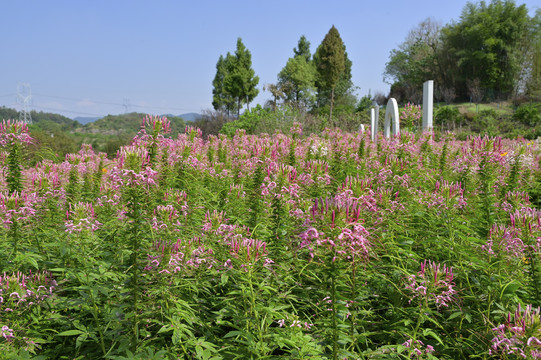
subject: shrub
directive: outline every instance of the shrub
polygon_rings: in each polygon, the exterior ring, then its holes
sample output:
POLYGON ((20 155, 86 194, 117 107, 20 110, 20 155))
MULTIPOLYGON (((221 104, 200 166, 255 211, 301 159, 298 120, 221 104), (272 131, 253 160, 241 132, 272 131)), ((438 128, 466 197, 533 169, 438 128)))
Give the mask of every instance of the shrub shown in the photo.
POLYGON ((494 136, 498 135, 497 123, 502 120, 501 116, 494 110, 490 109, 481 111, 476 115, 475 115, 471 124, 471 130, 474 132, 484 134, 490 136, 494 136))
POLYGON ((264 109, 260 104, 248 111, 244 112, 239 118, 239 119, 229 123, 224 124, 220 131, 220 133, 230 136, 233 136, 239 128, 240 129, 245 130, 247 134, 254 134, 255 130, 259 123, 262 119, 269 116, 272 111, 269 109, 264 109))
POLYGON ((535 105, 531 104, 526 104, 528 105, 523 105, 518 108, 513 116, 513 119, 525 125, 530 126, 535 126, 541 124, 541 105, 539 104, 535 105))
POLYGON ((449 130, 451 129, 451 123, 454 130, 457 124, 461 124, 465 118, 459 112, 458 108, 450 106, 444 106, 436 110, 434 118, 435 118, 435 124, 441 127, 442 132, 444 129, 449 130))

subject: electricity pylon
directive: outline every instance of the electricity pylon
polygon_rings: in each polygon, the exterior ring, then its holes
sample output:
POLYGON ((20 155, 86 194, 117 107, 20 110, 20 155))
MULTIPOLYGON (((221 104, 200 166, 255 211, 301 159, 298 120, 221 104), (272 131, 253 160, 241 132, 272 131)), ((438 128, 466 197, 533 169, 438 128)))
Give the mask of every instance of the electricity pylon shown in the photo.
POLYGON ((30 110, 31 99, 32 97, 30 84, 18 82, 17 87, 17 102, 22 105, 22 109, 19 114, 19 120, 27 124, 31 124, 32 120, 30 110))

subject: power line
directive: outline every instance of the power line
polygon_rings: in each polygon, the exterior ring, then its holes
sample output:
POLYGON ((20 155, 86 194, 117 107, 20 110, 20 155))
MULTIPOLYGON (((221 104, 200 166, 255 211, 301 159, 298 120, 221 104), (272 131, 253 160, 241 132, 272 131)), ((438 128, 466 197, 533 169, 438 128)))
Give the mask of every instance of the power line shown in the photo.
MULTIPOLYGON (((47 107, 36 105, 31 106, 36 109, 53 111, 57 112, 70 113, 82 115, 86 115, 96 117, 102 117, 105 115, 100 114, 81 112, 77 111, 73 111, 62 109, 57 108, 47 107)), ((17 108, 19 104, 15 103, 11 103, 13 104, 5 105, 1 105, 7 108, 10 108, 18 112, 17 108)))
MULTIPOLYGON (((76 98, 61 96, 54 95, 38 94, 34 93, 34 96, 39 96, 49 98, 53 98, 72 101, 89 101, 96 104, 105 105, 117 106, 125 108, 126 103, 118 103, 101 101, 89 99, 84 99, 76 98)), ((194 111, 194 109, 182 108, 163 106, 158 106, 134 105, 130 103, 128 107, 144 108, 162 110, 166 110, 189 111, 194 111)))
POLYGON ((97 104, 104 105, 122 106, 122 104, 118 103, 114 103, 98 101, 89 99, 82 99, 67 97, 51 95, 38 94, 34 94, 35 96, 39 96, 43 97, 60 99, 74 101, 90 101, 97 104))
POLYGON ((82 112, 66 110, 62 109, 48 107, 38 106, 34 105, 33 107, 44 110, 56 111, 60 112, 77 114, 82 115, 86 115, 98 117, 103 117, 104 115, 97 114, 91 113, 82 112))

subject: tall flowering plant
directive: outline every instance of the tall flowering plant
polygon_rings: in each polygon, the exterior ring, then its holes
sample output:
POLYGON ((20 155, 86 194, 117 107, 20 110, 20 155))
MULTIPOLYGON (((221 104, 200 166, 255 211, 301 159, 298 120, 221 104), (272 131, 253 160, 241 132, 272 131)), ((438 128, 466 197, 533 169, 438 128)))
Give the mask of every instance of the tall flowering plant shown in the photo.
POLYGON ((36 339, 31 339, 26 336, 28 331, 40 318, 44 319, 48 314, 46 303, 51 301, 55 294, 57 286, 56 281, 47 270, 34 273, 23 273, 19 272, 8 274, 6 273, 0 274, 0 348, 3 349, 2 344, 6 343, 8 350, 10 346, 32 351, 39 346, 36 339), (32 313, 31 317, 27 316, 28 313, 32 313))
POLYGON ((450 303, 454 301, 456 292, 454 288, 454 278, 453 269, 444 265, 430 261, 425 260, 421 265, 421 270, 416 274, 409 276, 405 286, 408 292, 411 302, 416 299, 421 302, 420 306, 428 306, 434 303, 438 309, 442 307, 448 307, 450 303))
MULTIPOLYGON (((5 148, 8 153, 6 160, 7 162, 7 174, 6 179, 8 191, 8 196, 12 194, 15 198, 23 191, 23 187, 21 171, 22 161, 22 145, 31 143, 32 140, 29 134, 27 124, 22 122, 10 120, 4 120, 0 125, 0 148, 5 148)), ((17 221, 11 221, 9 236, 13 241, 13 247, 16 252, 18 251, 20 237, 18 227, 17 221)))
POLYGON ((508 313, 507 321, 499 325, 492 329, 494 335, 489 353, 492 355, 499 355, 506 358, 510 355, 515 355, 520 358, 529 359, 541 359, 541 321, 540 308, 533 308, 530 304, 523 310, 519 304, 514 314, 508 313))
POLYGON ((354 344, 355 340, 355 324, 360 307, 357 301, 361 288, 358 283, 363 277, 358 274, 363 271, 363 265, 368 263, 373 252, 373 245, 370 239, 370 233, 363 225, 364 220, 360 218, 361 209, 357 203, 351 203, 338 195, 333 198, 316 199, 309 212, 306 230, 299 234, 299 246, 301 253, 308 253, 309 266, 315 266, 324 275, 321 279, 324 291, 318 304, 320 320, 315 322, 315 327, 323 330, 322 336, 332 340, 332 358, 342 357, 346 355, 345 346, 340 345, 338 339, 345 336, 349 337, 354 344))
POLYGON ((430 337, 437 340, 441 345, 441 339, 429 325, 431 323, 437 324, 437 319, 442 309, 457 301, 454 279, 453 268, 428 260, 424 260, 421 264, 421 270, 415 274, 408 276, 404 286, 406 291, 405 294, 409 299, 409 303, 413 302, 418 303, 417 318, 416 325, 411 331, 406 334, 407 340, 398 349, 399 353, 405 350, 408 352, 407 358, 419 358, 426 354, 430 359, 435 348, 432 345, 423 343, 420 339, 430 337), (432 310, 435 305, 436 311, 432 310))
POLYGON ((9 193, 16 191, 21 192, 22 188, 21 177, 21 145, 31 143, 32 139, 29 134, 27 124, 22 122, 10 120, 4 120, 0 125, 0 147, 6 148, 8 152, 7 161, 8 174, 6 179, 8 186, 9 193))
POLYGON ((419 126, 419 122, 421 118, 422 113, 420 105, 416 105, 412 103, 408 102, 405 106, 400 112, 400 121, 402 126, 410 130, 412 130, 419 126))
POLYGON ((29 144, 33 141, 28 132, 28 127, 26 123, 14 120, 3 120, 0 124, 0 146, 6 146, 15 142, 20 143, 24 143, 29 144))

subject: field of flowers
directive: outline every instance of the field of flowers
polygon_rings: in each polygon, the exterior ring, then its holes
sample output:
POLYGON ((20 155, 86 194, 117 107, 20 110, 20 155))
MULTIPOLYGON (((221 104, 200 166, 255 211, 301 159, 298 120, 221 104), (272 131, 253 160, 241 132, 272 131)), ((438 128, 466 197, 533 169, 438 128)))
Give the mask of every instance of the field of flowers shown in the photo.
POLYGON ((0 126, 0 338, 0 359, 461 359, 541 358, 541 211, 541 142, 484 137, 457 142, 452 133, 442 134, 404 132, 396 137, 371 142, 369 133, 345 133, 333 128, 308 137, 297 123, 288 134, 219 136, 203 139, 198 129, 189 128, 176 139, 167 138, 167 118, 145 117, 140 133, 111 160, 87 146, 59 163, 46 160, 25 167, 25 145, 32 141, 24 124, 5 120, 0 126))

